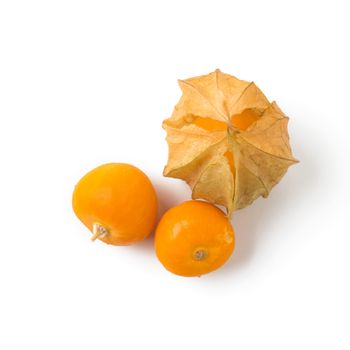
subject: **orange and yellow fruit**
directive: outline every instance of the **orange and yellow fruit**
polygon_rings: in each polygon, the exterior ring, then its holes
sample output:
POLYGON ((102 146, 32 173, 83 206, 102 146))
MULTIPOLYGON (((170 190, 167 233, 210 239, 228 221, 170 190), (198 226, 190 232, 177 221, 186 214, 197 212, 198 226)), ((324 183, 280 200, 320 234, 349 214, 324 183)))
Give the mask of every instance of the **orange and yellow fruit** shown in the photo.
POLYGON ((123 163, 108 163, 100 166, 89 172, 79 181, 74 190, 72 202, 74 211, 77 216, 83 223, 93 234, 92 239, 99 239, 106 243, 116 245, 128 245, 144 239, 152 232, 156 222, 157 212, 157 200, 156 193, 151 182, 145 174, 137 168, 131 165, 123 163))
POLYGON ((175 274, 183 276, 199 276, 215 270, 224 264, 229 258, 233 251, 235 242, 234 235, 234 231, 229 220, 220 209, 206 202, 198 201, 187 201, 167 211, 161 219, 156 230, 155 241, 155 247, 157 256, 166 269, 175 274))

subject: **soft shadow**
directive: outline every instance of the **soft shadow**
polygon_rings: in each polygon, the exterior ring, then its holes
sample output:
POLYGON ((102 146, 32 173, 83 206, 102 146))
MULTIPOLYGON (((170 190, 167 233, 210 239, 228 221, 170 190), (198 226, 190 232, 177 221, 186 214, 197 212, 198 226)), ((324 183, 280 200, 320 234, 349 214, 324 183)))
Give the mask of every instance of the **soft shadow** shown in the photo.
POLYGON ((152 234, 144 240, 131 245, 127 246, 129 250, 135 251, 139 254, 142 254, 146 256, 153 255, 154 253, 154 232, 152 232, 152 234))
POLYGON ((157 178, 151 178, 157 193, 159 209, 158 207, 158 221, 166 211, 171 208, 183 202, 191 199, 191 192, 189 188, 185 182, 178 179, 164 178, 159 177, 157 178))
POLYGON ((175 179, 163 178, 154 176, 150 176, 152 182, 154 186, 157 193, 158 203, 158 212, 156 224, 154 230, 151 235, 144 240, 135 244, 128 246, 131 250, 137 251, 143 254, 147 255, 154 254, 154 233, 157 225, 160 219, 167 210, 191 198, 191 193, 187 185, 182 181, 175 179))

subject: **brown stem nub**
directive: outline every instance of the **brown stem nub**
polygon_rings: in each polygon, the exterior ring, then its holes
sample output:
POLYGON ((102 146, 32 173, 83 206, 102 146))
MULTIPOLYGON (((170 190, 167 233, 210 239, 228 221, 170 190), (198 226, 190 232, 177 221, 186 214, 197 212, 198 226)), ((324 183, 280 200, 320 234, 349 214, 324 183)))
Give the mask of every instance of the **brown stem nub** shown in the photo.
POLYGON ((94 241, 98 238, 105 236, 109 233, 108 229, 106 228, 102 225, 98 223, 94 223, 93 226, 93 232, 92 230, 93 236, 91 238, 92 241, 94 241))
POLYGON ((208 255, 208 254, 207 250, 201 249, 196 249, 198 250, 194 251, 193 256, 195 260, 200 261, 205 260, 208 255))

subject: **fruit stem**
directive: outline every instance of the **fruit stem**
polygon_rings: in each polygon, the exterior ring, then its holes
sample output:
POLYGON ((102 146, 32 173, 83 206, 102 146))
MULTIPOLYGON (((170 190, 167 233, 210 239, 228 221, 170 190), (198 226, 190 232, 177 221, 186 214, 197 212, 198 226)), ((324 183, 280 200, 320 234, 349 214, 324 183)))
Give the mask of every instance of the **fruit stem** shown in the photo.
POLYGON ((204 260, 208 255, 208 252, 206 250, 202 249, 199 249, 195 251, 193 255, 194 259, 198 261, 204 260))
POLYGON ((99 238, 105 236, 109 233, 108 229, 106 228, 102 225, 98 223, 94 223, 93 226, 93 231, 92 229, 93 236, 91 238, 92 241, 94 241, 99 238))

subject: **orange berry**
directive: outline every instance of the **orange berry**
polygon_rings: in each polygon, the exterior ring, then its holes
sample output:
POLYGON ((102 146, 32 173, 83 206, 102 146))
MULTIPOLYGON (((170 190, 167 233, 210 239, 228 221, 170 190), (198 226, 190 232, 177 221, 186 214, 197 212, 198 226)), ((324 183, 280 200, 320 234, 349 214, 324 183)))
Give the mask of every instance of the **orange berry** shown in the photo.
POLYGON ((155 247, 157 256, 166 269, 175 274, 183 276, 199 276, 210 272, 222 266, 228 259, 232 253, 234 248, 234 232, 229 220, 222 211, 213 205, 206 202, 198 201, 187 201, 167 211, 161 219, 156 230, 155 241, 155 247))
POLYGON ((127 245, 145 239, 152 231, 155 224, 157 213, 157 202, 156 193, 148 177, 140 170, 132 165, 121 163, 110 163, 98 167, 89 172, 79 181, 74 190, 72 203, 74 212, 87 228, 93 233, 92 240, 99 239, 106 243, 116 245, 127 245))

